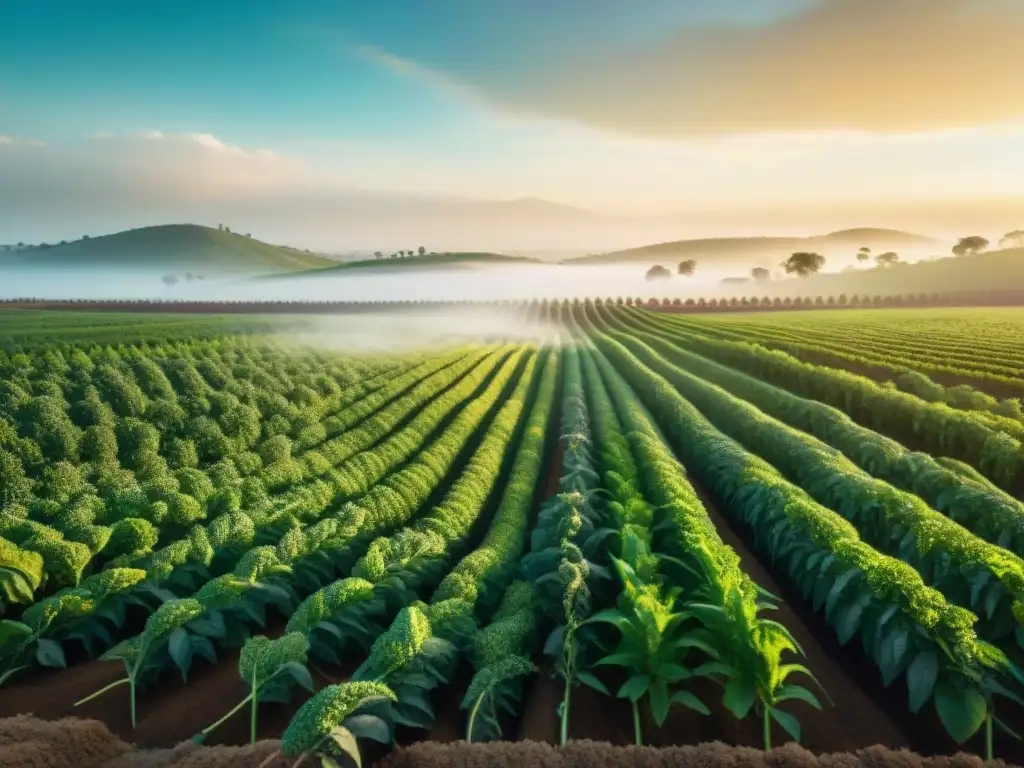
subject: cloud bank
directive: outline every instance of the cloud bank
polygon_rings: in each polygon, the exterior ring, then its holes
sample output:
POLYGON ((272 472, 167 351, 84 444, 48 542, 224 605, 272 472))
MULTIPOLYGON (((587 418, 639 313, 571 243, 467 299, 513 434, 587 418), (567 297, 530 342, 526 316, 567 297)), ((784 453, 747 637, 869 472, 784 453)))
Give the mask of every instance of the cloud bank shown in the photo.
POLYGON ((653 44, 621 50, 600 49, 538 77, 490 82, 486 73, 463 75, 487 96, 528 112, 638 135, 675 138, 778 131, 852 130, 883 133, 924 131, 981 126, 1024 117, 1024 4, 1018 0, 821 0, 806 10, 762 26, 717 26, 688 28, 653 44))

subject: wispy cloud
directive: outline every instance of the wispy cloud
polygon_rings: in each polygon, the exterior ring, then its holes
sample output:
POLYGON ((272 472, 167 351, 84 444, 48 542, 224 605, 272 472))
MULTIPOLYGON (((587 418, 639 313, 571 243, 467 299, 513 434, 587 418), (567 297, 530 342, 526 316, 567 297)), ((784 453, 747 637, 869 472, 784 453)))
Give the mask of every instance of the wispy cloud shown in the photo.
POLYGON ((28 146, 39 147, 44 146, 44 142, 36 139, 25 139, 4 135, 0 135, 0 146, 28 146))
POLYGON ((876 133, 901 133, 987 125, 1024 117, 1024 4, 1016 0, 820 0, 802 11, 762 25, 687 27, 655 43, 634 49, 603 49, 538 74, 495 80, 485 67, 451 76, 377 50, 378 62, 493 110, 558 118, 635 135, 686 138, 765 132, 852 130, 876 133))

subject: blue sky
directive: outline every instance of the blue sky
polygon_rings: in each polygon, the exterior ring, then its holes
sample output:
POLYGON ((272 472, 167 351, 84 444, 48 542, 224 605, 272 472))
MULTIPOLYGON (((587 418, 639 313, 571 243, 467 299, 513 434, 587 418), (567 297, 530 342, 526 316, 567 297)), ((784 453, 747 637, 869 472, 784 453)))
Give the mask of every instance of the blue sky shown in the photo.
POLYGON ((89 177, 121 190, 178 184, 182 190, 209 186, 240 198, 268 185, 295 191, 296 197, 364 189, 488 198, 542 197, 608 211, 674 210, 688 206, 875 197, 1024 197, 1024 45, 1024 4, 1016 0, 304 0, 134 0, 10 0, 0 18, 0 211, 14 172, 39 178, 56 169, 69 169, 52 183, 66 188, 67 196, 107 194, 89 186, 89 177), (958 35, 984 43, 978 46, 949 45, 958 35), (140 150, 139 136, 163 137, 140 150))
POLYGON ((756 23, 798 6, 799 0, 729 0, 707 4, 660 0, 629 4, 613 0, 388 0, 384 2, 233 0, 124 1, 35 0, 5 7, 0 33, 0 87, 4 132, 50 141, 73 138, 79 133, 194 130, 228 136, 239 143, 378 138, 457 140, 466 121, 473 121, 476 111, 358 54, 360 47, 371 46, 444 71, 473 76, 485 72, 499 80, 545 71, 543 67, 604 47, 644 42, 686 23, 717 21, 756 23))

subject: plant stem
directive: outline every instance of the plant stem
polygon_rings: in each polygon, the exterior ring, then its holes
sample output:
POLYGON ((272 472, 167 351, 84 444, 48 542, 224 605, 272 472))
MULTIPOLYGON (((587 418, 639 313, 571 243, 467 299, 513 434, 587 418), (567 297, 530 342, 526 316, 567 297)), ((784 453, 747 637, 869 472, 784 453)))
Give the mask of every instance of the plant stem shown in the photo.
POLYGON ((72 705, 75 707, 79 706, 105 693, 113 688, 131 681, 130 677, 124 677, 106 686, 82 699, 77 701, 72 705))
POLYGON ((256 683, 256 674, 254 670, 253 679, 253 683, 250 695, 251 702, 250 719, 250 744, 256 743, 257 720, 258 700, 258 689, 256 683))
POLYGON ((772 749, 771 742, 771 726, 770 709, 767 705, 763 705, 763 731, 764 751, 768 752, 772 749))
POLYGON ((475 702, 471 710, 468 721, 466 737, 467 743, 472 743, 472 737, 474 722, 480 706, 486 693, 482 693, 475 702))
POLYGON ((213 731, 240 710, 252 700, 255 704, 257 698, 251 693, 240 702, 222 717, 210 725, 203 729, 200 734, 205 735, 213 731))
POLYGON ((136 726, 136 690, 134 677, 129 679, 130 689, 130 704, 131 722, 133 730, 136 726))
POLYGON ((642 747, 643 743, 641 725, 638 702, 633 700, 632 705, 632 710, 634 729, 635 744, 642 747))
POLYGON ((567 742, 569 718, 570 706, 571 684, 567 676, 565 683, 560 729, 560 742, 563 747, 567 742))
POLYGON ((994 757, 993 720, 993 715, 991 709, 986 713, 985 724, 986 756, 986 761, 992 761, 994 757))

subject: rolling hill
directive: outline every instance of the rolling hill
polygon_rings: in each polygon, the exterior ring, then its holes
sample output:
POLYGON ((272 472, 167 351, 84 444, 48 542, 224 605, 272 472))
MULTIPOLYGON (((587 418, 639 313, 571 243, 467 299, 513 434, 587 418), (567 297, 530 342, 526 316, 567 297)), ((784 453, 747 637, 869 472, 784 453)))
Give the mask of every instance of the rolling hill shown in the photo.
POLYGON ((854 253, 862 246, 870 247, 873 251, 932 248, 940 245, 937 241, 925 236, 895 230, 868 228, 839 230, 825 235, 806 237, 750 237, 710 238, 667 242, 571 259, 562 263, 573 265, 628 264, 652 264, 660 260, 667 261, 682 259, 712 260, 718 264, 761 258, 780 260, 797 251, 818 251, 827 256, 840 252, 854 253))
POLYGON ((363 272, 383 272, 400 271, 405 272, 432 269, 452 269, 465 268, 482 265, 510 265, 541 264, 540 260, 524 256, 515 256, 486 252, 454 252, 428 254, 406 258, 393 259, 389 258, 348 261, 327 266, 281 275, 272 275, 268 277, 299 277, 332 276, 354 271, 363 272))
POLYGON ((193 224, 177 224, 145 227, 65 244, 16 252, 0 257, 0 268, 46 269, 134 272, 182 275, 188 273, 206 276, 249 275, 290 272, 333 265, 334 260, 286 247, 273 245, 239 234, 193 224))

